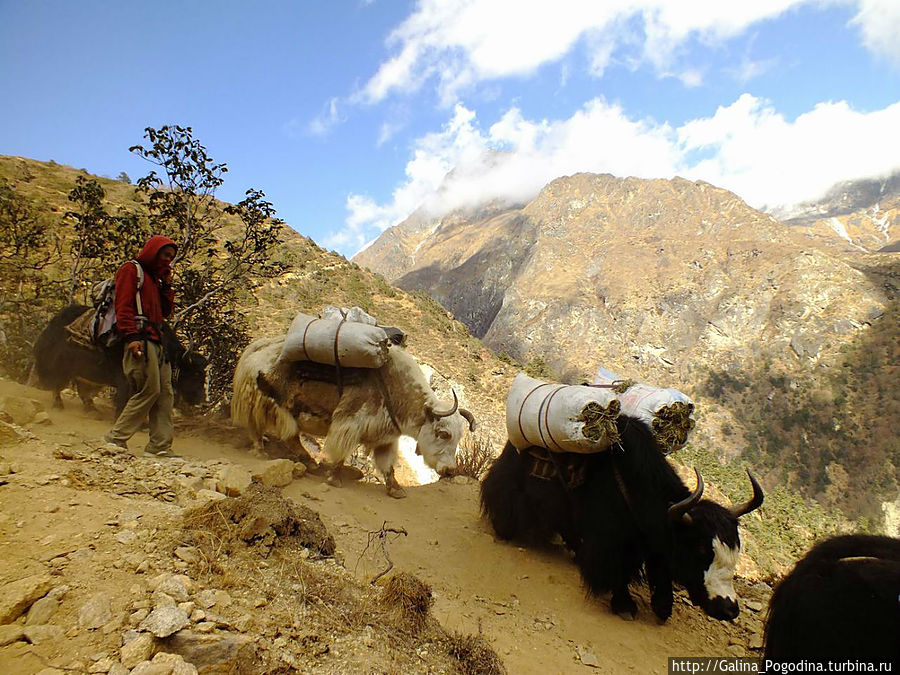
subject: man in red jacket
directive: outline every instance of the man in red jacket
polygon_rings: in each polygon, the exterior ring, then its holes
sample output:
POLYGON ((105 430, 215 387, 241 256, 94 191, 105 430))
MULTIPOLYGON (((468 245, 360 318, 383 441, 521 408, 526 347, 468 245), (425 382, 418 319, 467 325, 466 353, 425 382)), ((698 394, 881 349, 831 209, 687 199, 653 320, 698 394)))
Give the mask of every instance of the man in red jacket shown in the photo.
POLYGON ((167 237, 156 235, 148 240, 136 259, 143 271, 143 282, 138 292, 138 269, 132 262, 127 262, 119 268, 115 278, 115 297, 116 327, 124 343, 123 370, 132 387, 133 394, 111 429, 105 436, 106 441, 126 448, 126 442, 141 428, 148 415, 150 440, 144 451, 157 456, 175 456, 171 451, 174 432, 172 413, 174 400, 171 365, 168 361, 163 345, 162 322, 172 313, 174 293, 171 287, 172 271, 171 264, 177 252, 176 243, 167 237), (140 292, 140 306, 136 300, 140 292))

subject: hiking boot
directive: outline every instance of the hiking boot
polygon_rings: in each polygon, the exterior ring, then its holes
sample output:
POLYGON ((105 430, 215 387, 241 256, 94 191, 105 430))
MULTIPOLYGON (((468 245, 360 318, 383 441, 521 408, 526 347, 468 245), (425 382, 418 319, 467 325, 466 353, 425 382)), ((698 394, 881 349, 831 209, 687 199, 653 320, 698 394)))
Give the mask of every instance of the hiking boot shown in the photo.
POLYGON ((145 454, 156 457, 163 458, 178 458, 182 456, 169 449, 166 449, 157 451, 147 450, 145 448, 145 454))
POLYGON ((126 441, 122 440, 118 440, 112 439, 107 433, 103 438, 104 442, 108 444, 114 445, 127 450, 127 445, 126 441))

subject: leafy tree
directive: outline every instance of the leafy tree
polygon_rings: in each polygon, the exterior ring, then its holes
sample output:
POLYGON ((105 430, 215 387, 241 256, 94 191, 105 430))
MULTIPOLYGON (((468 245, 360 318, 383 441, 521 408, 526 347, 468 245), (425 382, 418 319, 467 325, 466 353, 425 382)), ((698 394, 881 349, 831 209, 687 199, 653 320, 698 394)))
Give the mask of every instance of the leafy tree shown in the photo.
POLYGON ((74 234, 69 251, 72 264, 70 276, 70 286, 69 303, 74 302, 79 287, 84 292, 83 300, 88 301, 87 293, 94 283, 112 275, 124 261, 134 257, 151 233, 145 216, 120 207, 115 215, 108 213, 104 205, 105 192, 97 180, 78 176, 74 187, 67 198, 76 205, 75 209, 67 212, 64 217, 74 225, 74 234))
POLYGON ((227 389, 234 363, 241 347, 249 341, 248 328, 237 310, 236 296, 251 288, 254 279, 275 277, 283 271, 283 266, 272 259, 273 250, 279 245, 283 222, 275 216, 275 210, 262 191, 249 189, 244 200, 232 206, 225 206, 215 199, 216 190, 223 184, 227 166, 212 159, 202 144, 194 138, 192 127, 175 126, 145 129, 146 144, 131 146, 130 151, 157 167, 137 181, 137 191, 146 197, 150 230, 169 236, 178 243, 175 286, 177 303, 180 307, 173 322, 179 332, 211 358, 211 392, 219 395, 227 389))
POLYGON ((146 127, 144 137, 150 142, 150 146, 134 145, 129 150, 162 170, 163 175, 159 175, 155 169, 137 181, 138 190, 147 196, 151 228, 157 232, 169 235, 179 243, 179 250, 173 265, 184 259, 191 260, 205 248, 208 258, 215 257, 209 249, 216 244, 214 233, 222 227, 223 207, 214 199, 215 192, 223 183, 227 165, 215 163, 200 142, 193 138, 193 128, 167 125, 157 129, 146 127))
POLYGON ((75 235, 71 248, 72 263, 70 281, 69 304, 73 303, 79 287, 86 293, 92 280, 88 271, 99 260, 103 258, 107 251, 112 232, 112 222, 102 203, 106 193, 96 180, 78 176, 76 180, 76 186, 69 192, 68 201, 75 203, 75 210, 65 212, 65 218, 74 223, 75 235))
POLYGON ((30 200, 18 193, 14 187, 5 181, 0 181, 0 361, 11 374, 21 379, 26 373, 35 336, 47 317, 46 306, 59 301, 62 287, 46 276, 46 270, 59 261, 61 256, 59 242, 51 236, 47 220, 30 200))
POLYGON ((131 179, 127 173, 123 171, 118 174, 116 178, 117 181, 128 184, 132 183, 131 179))

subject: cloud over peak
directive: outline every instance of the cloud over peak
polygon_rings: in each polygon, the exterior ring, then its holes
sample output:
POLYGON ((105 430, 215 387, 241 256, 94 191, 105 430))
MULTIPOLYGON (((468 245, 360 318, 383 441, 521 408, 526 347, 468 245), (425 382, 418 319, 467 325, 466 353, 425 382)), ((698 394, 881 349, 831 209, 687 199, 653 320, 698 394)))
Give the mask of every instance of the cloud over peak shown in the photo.
POLYGON ((900 166, 900 102, 874 112, 861 112, 842 101, 821 103, 792 121, 780 113, 769 102, 746 93, 708 117, 692 120, 676 128, 650 119, 632 119, 620 106, 595 97, 565 120, 528 120, 517 107, 510 108, 485 131, 473 111, 458 103, 442 129, 416 140, 403 182, 394 190, 390 203, 380 204, 368 197, 352 194, 347 200, 347 228, 331 240, 351 253, 420 207, 435 215, 497 199, 511 204, 527 201, 552 179, 580 172, 605 173, 643 178, 671 178, 678 175, 729 189, 756 208, 784 207, 815 199, 840 180, 890 174, 900 166))

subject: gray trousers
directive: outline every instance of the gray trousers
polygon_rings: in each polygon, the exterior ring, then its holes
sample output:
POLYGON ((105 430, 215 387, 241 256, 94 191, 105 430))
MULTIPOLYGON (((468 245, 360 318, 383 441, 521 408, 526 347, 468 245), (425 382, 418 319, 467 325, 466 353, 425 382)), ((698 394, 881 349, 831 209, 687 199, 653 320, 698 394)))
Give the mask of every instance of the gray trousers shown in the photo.
POLYGON ((173 414, 174 394, 172 384, 171 365, 165 360, 162 346, 147 340, 144 357, 135 357, 126 346, 122 363, 123 370, 135 393, 130 398, 110 431, 106 434, 106 440, 114 442, 126 442, 139 430, 149 415, 149 431, 150 439, 145 451, 155 453, 171 449, 174 433, 173 414))

